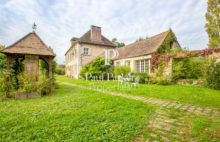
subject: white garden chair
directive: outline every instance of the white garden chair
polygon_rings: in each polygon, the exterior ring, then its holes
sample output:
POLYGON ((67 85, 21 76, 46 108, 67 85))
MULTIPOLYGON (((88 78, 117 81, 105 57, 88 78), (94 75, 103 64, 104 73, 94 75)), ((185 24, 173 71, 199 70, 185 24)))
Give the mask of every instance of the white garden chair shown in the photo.
POLYGON ((123 83, 124 80, 122 76, 119 75, 118 77, 118 81, 122 83, 123 83))
POLYGON ((138 83, 139 85, 140 78, 138 75, 136 78, 135 76, 135 82, 133 84, 136 89, 137 85, 138 83))

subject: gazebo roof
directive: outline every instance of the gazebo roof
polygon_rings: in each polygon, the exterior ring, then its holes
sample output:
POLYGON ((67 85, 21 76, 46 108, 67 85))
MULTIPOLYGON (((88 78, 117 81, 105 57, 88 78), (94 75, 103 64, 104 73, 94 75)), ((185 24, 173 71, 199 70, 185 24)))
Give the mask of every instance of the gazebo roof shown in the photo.
POLYGON ((56 56, 52 49, 48 47, 47 46, 35 32, 33 31, 22 38, 13 44, 1 50, 0 49, 0 53, 9 54, 15 54, 36 55, 51 56, 55 57, 56 56))

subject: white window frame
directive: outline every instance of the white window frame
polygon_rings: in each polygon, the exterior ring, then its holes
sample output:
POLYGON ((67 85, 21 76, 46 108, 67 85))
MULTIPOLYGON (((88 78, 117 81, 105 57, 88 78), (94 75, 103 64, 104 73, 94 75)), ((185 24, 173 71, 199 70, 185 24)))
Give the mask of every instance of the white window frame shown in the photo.
POLYGON ((89 55, 89 48, 83 48, 83 54, 85 55, 89 55))
POLYGON ((145 59, 143 60, 137 60, 137 66, 136 64, 137 70, 137 72, 146 72, 150 73, 150 59, 145 59))
POLYGON ((116 66, 121 66, 121 62, 119 60, 117 63, 116 61, 116 66))

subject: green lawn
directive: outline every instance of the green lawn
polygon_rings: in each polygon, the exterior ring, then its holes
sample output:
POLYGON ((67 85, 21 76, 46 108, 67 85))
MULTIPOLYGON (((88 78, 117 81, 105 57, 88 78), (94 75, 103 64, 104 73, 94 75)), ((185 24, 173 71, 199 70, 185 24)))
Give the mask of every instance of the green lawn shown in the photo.
POLYGON ((144 132, 142 130, 156 109, 151 106, 138 101, 107 95, 102 93, 89 90, 85 90, 64 85, 59 85, 59 87, 56 91, 55 95, 32 99, 17 100, 11 99, 0 103, 0 142, 11 141, 63 141, 61 140, 70 141, 115 141, 121 140, 126 141, 135 139, 144 132))
MULTIPOLYGON (((142 139, 147 139, 152 131, 158 132, 157 131, 148 129, 147 125, 149 121, 154 119, 153 116, 158 108, 142 102, 128 99, 94 91, 66 85, 59 84, 58 88, 53 96, 48 96, 32 99, 17 100, 11 99, 1 102, 0 103, 0 142, 11 141, 80 141, 131 141, 140 140, 140 136, 145 137, 142 139)), ((139 87, 128 90, 124 89, 118 90, 116 86, 117 82, 110 81, 96 82, 70 79, 63 76, 58 76, 57 81, 71 82, 91 87, 95 85, 101 88, 103 85, 112 91, 127 93, 129 95, 151 96, 153 97, 162 98, 201 105, 210 105, 210 107, 219 107, 219 91, 199 87, 183 86, 176 85, 170 86, 148 85, 140 85, 139 87), (208 98, 211 96, 212 100, 208 98), (193 98, 197 100, 190 100, 193 98)), ((196 141, 218 141, 220 138, 220 118, 214 118, 202 117, 173 110, 172 118, 184 118, 188 124, 183 133, 179 136, 179 140, 185 139, 188 140, 194 139, 196 141)), ((163 135, 170 136, 170 131, 163 135)))
POLYGON ((118 85, 117 81, 91 81, 79 80, 68 78, 64 76, 57 76, 57 81, 62 81, 69 82, 86 86, 91 87, 98 87, 102 88, 104 85, 104 88, 109 90, 112 91, 123 93, 130 95, 136 95, 141 96, 152 97, 169 100, 198 105, 202 107, 207 107, 216 108, 220 109, 220 90, 216 90, 210 89, 203 87, 190 86, 176 85, 170 85, 166 86, 158 85, 153 85, 141 84, 136 88, 126 89, 120 88, 119 90, 117 85, 118 85))

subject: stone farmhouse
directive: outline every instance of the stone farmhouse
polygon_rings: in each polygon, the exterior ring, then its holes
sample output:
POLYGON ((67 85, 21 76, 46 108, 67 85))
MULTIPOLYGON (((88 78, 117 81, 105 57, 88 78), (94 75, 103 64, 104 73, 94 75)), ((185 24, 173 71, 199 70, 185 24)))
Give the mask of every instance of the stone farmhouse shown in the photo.
POLYGON ((162 53, 165 51, 161 51, 162 45, 164 42, 168 42, 168 44, 169 46, 165 48, 174 49, 179 49, 181 48, 178 42, 175 38, 173 40, 169 41, 166 41, 172 33, 175 36, 173 32, 170 30, 167 31, 141 41, 130 44, 120 48, 118 48, 118 57, 114 58, 114 66, 130 66, 132 72, 144 72, 151 73, 151 64, 150 60, 152 56, 152 54, 157 53, 162 53))
POLYGON ((105 49, 115 49, 116 47, 117 46, 101 34, 101 27, 93 26, 91 26, 91 29, 79 38, 77 38, 73 37, 71 40, 71 46, 65 55, 66 61, 66 76, 69 77, 74 78, 78 78, 78 76, 80 72, 83 65, 86 65, 90 63, 95 59, 100 56, 104 54, 105 49))
MULTIPOLYGON (((75 38, 75 37, 71 39, 71 46, 65 55, 66 59, 66 76, 73 78, 78 78, 80 72, 83 65, 89 64, 98 57, 105 57, 105 49, 116 49, 119 55, 113 59, 113 66, 130 66, 132 72, 144 72, 151 73, 151 65, 150 61, 152 53, 160 53, 160 50, 162 43, 166 42, 167 38, 172 34, 175 36, 173 32, 170 30, 151 37, 141 41, 130 44, 120 48, 116 48, 116 45, 102 35, 101 31, 101 27, 91 26, 91 29, 87 32, 80 38, 75 38)), ((174 48, 181 48, 177 40, 168 41, 171 49, 174 48)))

